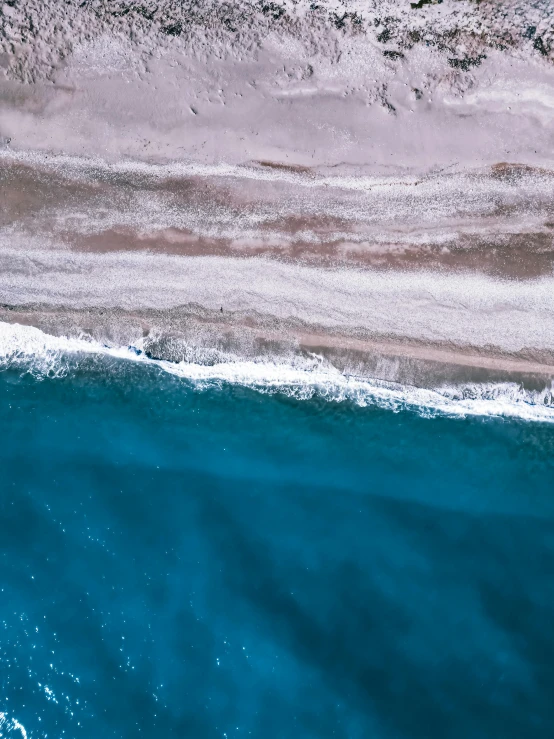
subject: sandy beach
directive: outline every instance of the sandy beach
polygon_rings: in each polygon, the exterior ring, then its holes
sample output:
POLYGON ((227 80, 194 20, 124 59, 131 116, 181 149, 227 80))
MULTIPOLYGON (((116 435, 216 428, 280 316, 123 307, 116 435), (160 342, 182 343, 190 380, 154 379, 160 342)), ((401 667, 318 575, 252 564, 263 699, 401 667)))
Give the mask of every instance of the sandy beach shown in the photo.
POLYGON ((508 380, 549 386, 554 367, 554 72, 550 52, 551 10, 540 2, 521 16, 517 4, 474 6, 467 2, 416 7, 385 3, 282 4, 279 11, 246 4, 248 14, 223 17, 217 4, 204 3, 202 12, 168 20, 177 10, 111 13, 88 4, 44 7, 37 1, 4 13, 0 117, 0 320, 35 325, 47 331, 127 345, 147 336, 152 354, 179 361, 194 347, 259 358, 317 352, 345 372, 422 385, 457 381, 508 380), (53 54, 42 52, 57 27, 64 29, 53 54), (41 27, 31 20, 44 10, 41 27))

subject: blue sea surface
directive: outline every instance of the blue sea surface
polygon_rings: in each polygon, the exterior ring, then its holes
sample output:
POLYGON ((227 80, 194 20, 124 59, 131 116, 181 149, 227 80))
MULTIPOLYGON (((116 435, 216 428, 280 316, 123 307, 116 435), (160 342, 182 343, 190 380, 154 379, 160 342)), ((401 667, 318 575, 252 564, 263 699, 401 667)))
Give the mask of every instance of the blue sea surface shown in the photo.
POLYGON ((330 737, 504 739, 554 736, 554 425, 492 418, 434 418, 318 398, 303 400, 225 384, 202 391, 154 367, 102 362, 50 379, 37 379, 14 368, 0 372, 0 737, 101 739, 330 737))

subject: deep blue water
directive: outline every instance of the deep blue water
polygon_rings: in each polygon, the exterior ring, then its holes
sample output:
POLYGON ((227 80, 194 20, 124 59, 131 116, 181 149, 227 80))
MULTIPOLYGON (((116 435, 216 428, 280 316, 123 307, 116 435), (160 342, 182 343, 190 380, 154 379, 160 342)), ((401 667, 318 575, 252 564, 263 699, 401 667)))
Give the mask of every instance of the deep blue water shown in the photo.
POLYGON ((154 369, 132 366, 122 371, 76 371, 64 378, 39 381, 12 371, 0 372, 0 588, 0 736, 20 737, 23 726, 29 738, 172 737, 461 737, 553 737, 554 725, 554 426, 517 421, 434 418, 317 400, 301 401, 229 386, 200 392, 154 369))

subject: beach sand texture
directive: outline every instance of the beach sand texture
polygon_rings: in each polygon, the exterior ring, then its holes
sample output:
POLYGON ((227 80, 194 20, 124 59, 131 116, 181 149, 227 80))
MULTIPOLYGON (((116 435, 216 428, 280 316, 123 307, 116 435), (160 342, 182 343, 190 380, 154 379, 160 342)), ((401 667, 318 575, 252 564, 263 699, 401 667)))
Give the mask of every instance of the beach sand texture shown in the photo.
POLYGON ((2 5, 0 37, 0 320, 33 324, 55 334, 84 335, 126 345, 146 336, 155 355, 182 361, 191 345, 256 358, 317 352, 344 371, 424 385, 455 379, 517 379, 529 383, 551 383, 554 361, 554 118, 553 13, 549 3, 425 3, 353 2, 210 3, 50 2, 13 0, 2 5))

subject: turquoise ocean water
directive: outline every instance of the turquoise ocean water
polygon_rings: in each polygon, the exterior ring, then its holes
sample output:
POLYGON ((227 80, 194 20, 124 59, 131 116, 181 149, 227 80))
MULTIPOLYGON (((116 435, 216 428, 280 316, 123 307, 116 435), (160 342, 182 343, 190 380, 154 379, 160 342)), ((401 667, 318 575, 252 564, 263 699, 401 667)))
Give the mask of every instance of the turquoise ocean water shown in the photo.
POLYGON ((338 401, 335 393, 277 392, 225 381, 201 382, 163 371, 158 365, 103 355, 62 363, 60 351, 51 351, 38 372, 29 350, 5 356, 0 379, 0 737, 54 738, 269 737, 473 738, 554 737, 554 424, 515 414, 433 412, 395 401, 360 403, 357 394, 338 401))

